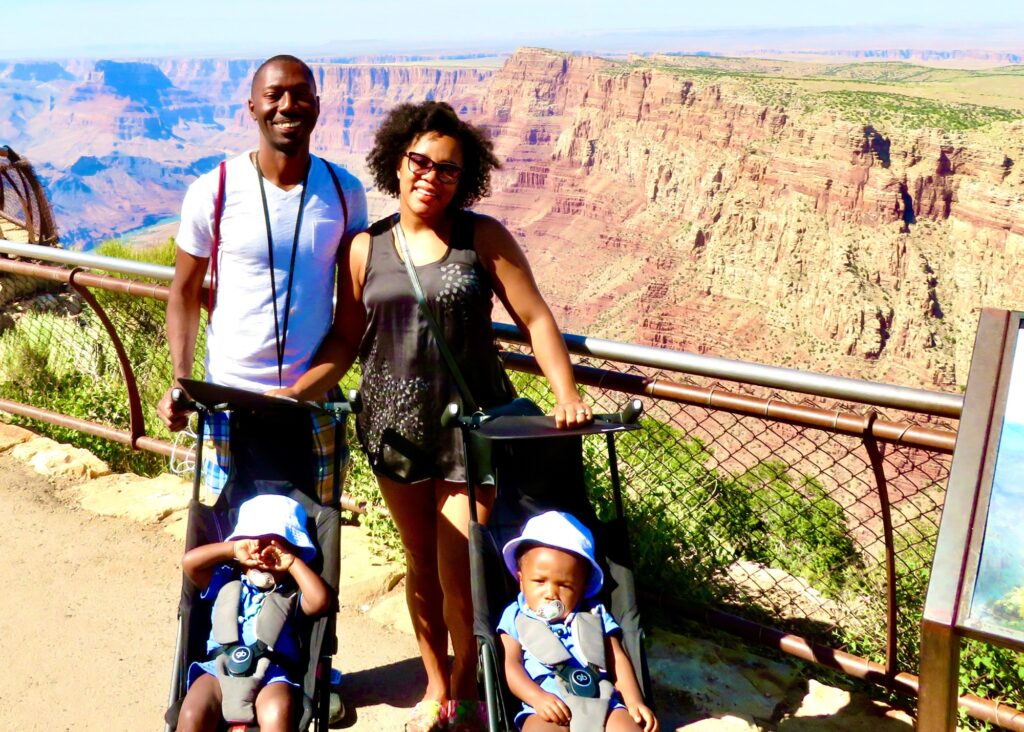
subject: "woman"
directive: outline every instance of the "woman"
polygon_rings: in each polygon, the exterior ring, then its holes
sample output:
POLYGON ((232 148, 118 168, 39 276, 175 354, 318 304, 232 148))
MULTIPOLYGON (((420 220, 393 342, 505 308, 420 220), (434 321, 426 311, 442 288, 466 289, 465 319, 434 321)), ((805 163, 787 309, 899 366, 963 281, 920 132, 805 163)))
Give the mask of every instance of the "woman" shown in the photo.
MULTIPOLYGON (((462 373, 472 399, 482 408, 507 402, 512 395, 498 358, 491 326, 491 299, 495 293, 526 335, 558 401, 552 413, 559 427, 572 427, 591 421, 591 410, 578 396, 568 354, 553 316, 539 292, 524 255, 508 230, 494 219, 465 210, 489 192, 490 174, 499 164, 482 132, 460 120, 446 103, 403 104, 392 110, 379 130, 367 160, 379 189, 399 198, 399 213, 380 221, 354 239, 343 267, 335 324, 314 365, 292 392, 295 396, 317 395, 337 380, 358 353, 363 370, 360 388, 365 406, 357 421, 359 436, 405 548, 407 601, 427 677, 427 688, 406 727, 408 732, 480 728, 483 714, 475 685, 476 649, 472 626, 467 539, 469 506, 459 429, 442 430, 439 416, 448 402, 461 401, 459 390, 420 311, 401 255, 403 237, 431 310, 462 373), (455 661, 449 672, 446 656, 450 634, 455 661), (400 453, 413 461, 401 470, 394 457, 400 453)), ((493 485, 476 490, 478 516, 485 522, 494 498, 493 485)))

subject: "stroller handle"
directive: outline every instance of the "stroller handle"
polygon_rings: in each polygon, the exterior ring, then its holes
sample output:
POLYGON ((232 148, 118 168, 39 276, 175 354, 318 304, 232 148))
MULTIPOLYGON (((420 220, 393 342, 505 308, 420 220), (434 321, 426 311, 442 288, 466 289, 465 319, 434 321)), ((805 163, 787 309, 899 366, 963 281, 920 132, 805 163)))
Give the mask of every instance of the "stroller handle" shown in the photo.
POLYGON ((195 411, 197 408, 197 404, 187 396, 185 392, 180 386, 172 387, 170 395, 171 401, 175 406, 191 411, 195 411))
POLYGON ((608 422, 619 424, 635 424, 639 419, 643 412, 643 404, 641 400, 637 398, 632 398, 620 412, 607 414, 594 415, 596 419, 601 419, 608 422))
POLYGON ((359 391, 355 389, 350 389, 346 395, 346 401, 336 402, 326 402, 321 404, 313 402, 307 404, 339 417, 348 414, 359 414, 362 410, 363 405, 359 391))
POLYGON ((171 389, 171 400, 177 407, 192 411, 208 413, 234 409, 262 409, 286 406, 305 409, 315 413, 326 414, 341 418, 348 414, 358 414, 362 409, 361 394, 355 389, 348 390, 344 400, 323 402, 315 401, 301 401, 281 396, 268 396, 255 392, 229 387, 224 387, 186 379, 179 385, 171 389))
MULTIPOLYGON (((446 428, 457 426, 475 429, 484 423, 492 419, 500 418, 479 412, 469 415, 463 415, 461 405, 456 402, 448 403, 441 416, 441 425, 446 428)), ((620 412, 594 415, 594 419, 614 424, 636 424, 643 412, 643 404, 641 400, 633 397, 620 412)))

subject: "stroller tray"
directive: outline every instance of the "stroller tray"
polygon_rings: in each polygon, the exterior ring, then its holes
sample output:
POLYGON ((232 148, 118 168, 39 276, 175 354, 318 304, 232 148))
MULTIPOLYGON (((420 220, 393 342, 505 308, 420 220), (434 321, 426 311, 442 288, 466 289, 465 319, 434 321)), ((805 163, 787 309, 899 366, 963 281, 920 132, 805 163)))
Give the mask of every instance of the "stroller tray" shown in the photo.
POLYGON ((183 378, 178 380, 190 399, 209 409, 228 404, 231 408, 258 411, 276 409, 300 409, 307 412, 311 405, 286 397, 272 396, 233 387, 228 387, 201 381, 183 378))

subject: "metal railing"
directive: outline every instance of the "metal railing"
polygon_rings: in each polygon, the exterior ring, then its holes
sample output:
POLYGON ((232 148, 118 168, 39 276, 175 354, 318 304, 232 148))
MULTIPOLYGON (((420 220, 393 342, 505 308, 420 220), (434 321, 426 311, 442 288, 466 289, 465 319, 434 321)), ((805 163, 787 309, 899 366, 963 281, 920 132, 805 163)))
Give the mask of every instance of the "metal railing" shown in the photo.
POLYGON ((57 243, 58 237, 49 203, 30 163, 6 146, 0 146, 0 240, 18 238, 31 243, 53 245, 57 243))
MULTIPOLYGON (((642 396, 648 408, 640 431, 621 436, 617 452, 626 492, 638 584, 649 609, 662 607, 905 694, 916 695, 920 615, 932 559, 961 397, 568 335, 578 382, 599 410, 612 410, 633 394, 642 396)), ((170 381, 171 370, 163 337, 165 286, 0 258, 0 278, 6 273, 78 285, 43 296, 38 307, 25 305, 0 338, 0 410, 77 429, 165 455, 171 447, 155 416, 154 403, 170 381), (90 400, 100 384, 110 383, 110 403, 72 421, 56 394, 69 391, 90 400), (31 376, 28 390, 11 378, 12 358, 29 358, 36 373, 50 374, 51 385, 31 376), (124 383, 135 380, 142 430, 132 426, 131 391, 124 383), (92 309, 83 306, 83 287, 96 290, 92 309), (119 340, 128 366, 126 372, 114 345, 119 340)), ((544 406, 552 398, 520 334, 510 326, 495 324, 518 389, 544 406)), ((0 254, 57 258, 64 263, 167 281, 173 270, 51 250, 46 252, 0 243, 0 254)), ((602 512, 609 488, 603 480, 604 442, 583 442, 594 504, 602 512)), ((960 702, 972 717, 993 722, 1006 717, 1006 705, 965 693, 960 702)))

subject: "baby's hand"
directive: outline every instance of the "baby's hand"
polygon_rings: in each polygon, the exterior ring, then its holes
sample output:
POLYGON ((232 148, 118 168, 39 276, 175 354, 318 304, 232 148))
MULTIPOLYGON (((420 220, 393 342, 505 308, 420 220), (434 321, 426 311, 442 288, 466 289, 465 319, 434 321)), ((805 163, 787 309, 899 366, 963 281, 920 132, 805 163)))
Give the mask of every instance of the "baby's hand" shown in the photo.
POLYGON ((289 570, 295 560, 295 556, 283 545, 273 538, 269 545, 264 548, 260 554, 260 559, 265 569, 270 571, 285 572, 289 570))
POLYGON ((628 711, 630 715, 637 724, 642 726, 644 732, 658 732, 659 726, 652 709, 641 703, 634 706, 629 707, 628 711))
POLYGON ((257 567, 260 563, 260 557, 261 547, 259 539, 239 539, 234 542, 234 555, 239 564, 246 567, 257 567))
POLYGON ((563 726, 567 726, 570 724, 571 712, 567 705, 558 697, 550 693, 544 692, 535 699, 531 706, 533 706, 539 716, 545 721, 563 726))

